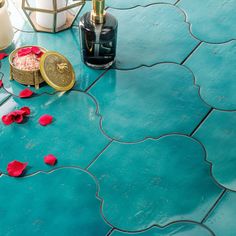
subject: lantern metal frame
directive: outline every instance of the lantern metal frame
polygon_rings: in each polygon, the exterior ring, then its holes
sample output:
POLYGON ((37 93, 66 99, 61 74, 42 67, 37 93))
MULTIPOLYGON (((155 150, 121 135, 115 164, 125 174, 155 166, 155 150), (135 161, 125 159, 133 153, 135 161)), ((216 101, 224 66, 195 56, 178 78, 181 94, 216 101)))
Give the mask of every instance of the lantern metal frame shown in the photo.
MULTIPOLYGON (((69 5, 58 9, 57 6, 57 0, 49 0, 47 1, 52 1, 53 5, 53 9, 51 10, 33 7, 31 7, 28 1, 29 0, 22 0, 22 9, 30 23, 36 32, 41 32, 56 33, 67 29, 71 27, 79 14, 84 6, 86 0, 80 0, 75 3, 69 5), (46 13, 54 15, 53 16, 53 25, 52 29, 46 28, 43 27, 37 24, 36 19, 36 12, 46 13), (57 15, 62 12, 65 12, 63 11, 67 11, 67 19, 65 25, 62 26, 58 28, 57 25, 57 15), (69 14, 68 11, 69 10, 76 7, 80 7, 75 14, 76 15, 69 14), (30 12, 28 14, 27 10, 28 11, 30 12)), ((68 2, 68 0, 67 0, 67 4, 68 2)))

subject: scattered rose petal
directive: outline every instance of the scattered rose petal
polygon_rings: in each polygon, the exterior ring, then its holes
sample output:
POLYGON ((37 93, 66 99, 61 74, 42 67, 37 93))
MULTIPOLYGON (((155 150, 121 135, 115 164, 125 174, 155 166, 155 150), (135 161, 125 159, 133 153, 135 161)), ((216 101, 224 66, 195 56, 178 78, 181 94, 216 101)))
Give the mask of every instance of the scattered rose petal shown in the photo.
POLYGON ((30 115, 31 113, 31 111, 29 107, 23 107, 20 109, 23 113, 23 115, 30 115))
POLYGON ((56 164, 57 160, 57 159, 54 155, 50 154, 44 157, 44 162, 49 165, 54 166, 56 164))
POLYGON ((23 115, 22 114, 18 114, 14 117, 14 121, 19 124, 20 123, 24 122, 23 121, 23 115))
POLYGON ((41 51, 39 47, 34 46, 31 48, 31 52, 37 55, 41 54, 41 51))
POLYGON ((17 53, 19 57, 25 56, 31 53, 31 48, 29 47, 25 48, 23 48, 19 50, 18 51, 17 53))
POLYGON ((5 125, 9 125, 13 123, 14 122, 18 123, 22 123, 24 119, 24 117, 30 115, 30 111, 29 107, 23 107, 19 110, 16 110, 11 112, 6 115, 2 116, 2 121, 5 125))
POLYGON ((4 53, 0 53, 0 60, 1 60, 8 56, 8 54, 4 53))
POLYGON ((23 90, 19 93, 19 97, 22 98, 26 98, 31 97, 34 93, 34 92, 27 88, 23 90))
POLYGON ((5 115, 3 116, 2 117, 2 121, 5 125, 9 125, 13 123, 14 121, 13 117, 11 116, 5 115))
POLYGON ((0 80, 0 88, 3 87, 3 82, 4 81, 0 80))
POLYGON ((44 114, 46 115, 41 116, 39 119, 39 124, 43 126, 47 126, 47 125, 52 123, 53 117, 50 115, 44 114))
POLYGON ((17 177, 21 176, 24 171, 26 168, 28 164, 29 163, 22 163, 18 161, 14 160, 15 161, 10 162, 7 167, 7 171, 9 175, 13 177, 17 177))

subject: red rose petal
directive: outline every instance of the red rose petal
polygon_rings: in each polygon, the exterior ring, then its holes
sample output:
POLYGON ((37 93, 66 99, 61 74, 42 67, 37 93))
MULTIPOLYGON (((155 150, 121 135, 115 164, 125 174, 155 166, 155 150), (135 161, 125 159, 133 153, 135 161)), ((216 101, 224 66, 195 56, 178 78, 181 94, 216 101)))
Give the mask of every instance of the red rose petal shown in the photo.
POLYGON ((57 160, 57 159, 54 155, 50 154, 44 157, 44 161, 46 164, 54 166, 56 164, 57 160))
POLYGON ((1 60, 8 56, 8 54, 4 53, 0 53, 0 60, 1 60))
POLYGON ((31 48, 29 47, 25 48, 23 48, 18 51, 17 53, 19 57, 25 56, 31 53, 31 48))
POLYGON ((9 125, 13 123, 14 121, 14 120, 13 116, 5 115, 3 116, 2 117, 2 121, 5 125, 9 125))
POLYGON ((17 177, 21 176, 23 172, 26 168, 28 164, 29 163, 22 163, 18 161, 15 160, 15 161, 10 162, 7 167, 7 171, 10 176, 17 177))
POLYGON ((37 55, 41 54, 41 51, 39 47, 34 46, 31 48, 31 52, 37 55))
POLYGON ((23 121, 23 115, 22 114, 18 114, 14 117, 14 121, 19 124, 20 123, 24 122, 23 121))
POLYGON ((31 90, 27 88, 23 90, 19 93, 19 97, 22 98, 26 98, 30 97, 35 93, 31 91, 31 90))
POLYGON ((46 115, 41 116, 39 119, 39 124, 43 126, 47 126, 47 125, 52 123, 53 117, 50 115, 44 114, 46 115))
POLYGON ((20 109, 23 113, 23 115, 30 115, 31 113, 31 111, 29 107, 23 107, 20 109))
POLYGON ((3 82, 4 81, 0 80, 0 88, 3 87, 3 82))

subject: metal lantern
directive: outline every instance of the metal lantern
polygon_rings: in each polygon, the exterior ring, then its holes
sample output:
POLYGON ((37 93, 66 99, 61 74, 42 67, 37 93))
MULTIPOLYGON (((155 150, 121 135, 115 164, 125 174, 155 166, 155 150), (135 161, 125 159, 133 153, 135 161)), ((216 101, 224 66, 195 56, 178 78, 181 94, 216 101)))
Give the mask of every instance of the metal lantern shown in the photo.
POLYGON ((77 16, 85 4, 85 0, 22 0, 22 8, 28 19, 35 31, 44 32, 48 32, 55 33, 66 29, 71 27, 77 16))

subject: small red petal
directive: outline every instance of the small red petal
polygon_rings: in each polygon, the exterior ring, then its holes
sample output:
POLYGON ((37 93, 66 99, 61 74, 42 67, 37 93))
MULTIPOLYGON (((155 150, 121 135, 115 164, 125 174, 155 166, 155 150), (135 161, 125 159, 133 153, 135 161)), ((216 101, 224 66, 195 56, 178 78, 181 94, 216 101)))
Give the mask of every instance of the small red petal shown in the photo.
POLYGON ((8 54, 4 53, 0 53, 0 60, 1 60, 8 56, 8 54))
POLYGON ((3 87, 3 82, 4 81, 0 80, 0 88, 3 87))
POLYGON ((5 125, 9 125, 13 123, 14 121, 13 117, 8 115, 4 115, 3 117, 2 115, 2 121, 5 125))
POLYGON ((34 46, 31 48, 31 52, 37 55, 41 54, 41 51, 39 47, 34 46))
POLYGON ((57 159, 54 155, 50 154, 44 157, 44 161, 46 164, 54 166, 56 164, 57 160, 57 159))
POLYGON ((18 51, 17 53, 19 57, 25 56, 31 53, 31 48, 29 47, 25 48, 23 48, 18 51))
POLYGON ((31 91, 31 90, 27 88, 23 90, 19 93, 19 97, 22 98, 26 98, 30 97, 35 93, 31 91))
POLYGON ((28 164, 29 163, 22 163, 18 161, 15 160, 15 161, 10 162, 7 167, 7 171, 10 176, 17 177, 21 176, 23 172, 26 168, 28 164))
POLYGON ((53 117, 50 115, 44 114, 46 115, 41 116, 39 119, 39 124, 43 126, 47 126, 47 125, 52 123, 53 117))
POLYGON ((18 124, 23 122, 23 115, 21 114, 17 114, 14 119, 15 122, 18 123, 18 124))
POLYGON ((16 110, 13 112, 17 115, 15 116, 20 115, 24 115, 26 113, 22 110, 16 110))
POLYGON ((23 113, 23 115, 30 115, 31 113, 31 111, 29 107, 23 107, 20 109, 23 113))

